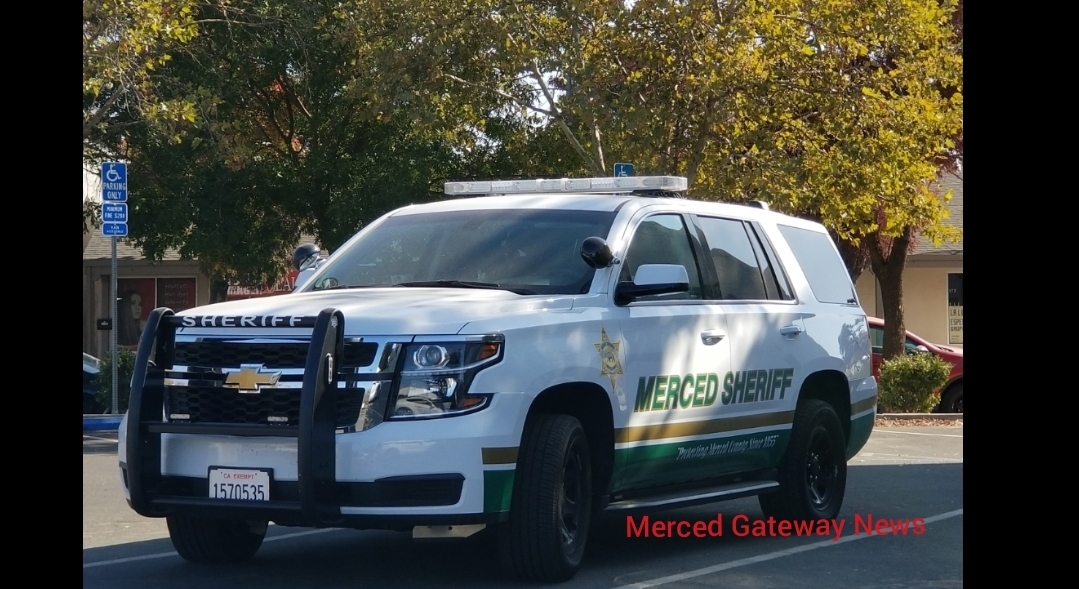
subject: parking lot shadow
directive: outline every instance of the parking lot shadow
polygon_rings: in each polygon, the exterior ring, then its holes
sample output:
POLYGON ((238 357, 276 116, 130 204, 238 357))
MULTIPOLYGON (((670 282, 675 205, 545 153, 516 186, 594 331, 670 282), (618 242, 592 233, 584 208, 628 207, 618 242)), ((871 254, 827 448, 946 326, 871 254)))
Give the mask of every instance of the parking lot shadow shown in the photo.
MULTIPOLYGON (((331 530, 265 542, 252 561, 240 565, 194 566, 174 555, 134 559, 130 557, 172 553, 172 544, 166 539, 84 549, 84 587, 225 587, 249 586, 265 589, 316 585, 323 588, 367 586, 380 587, 503 587, 511 584, 499 568, 497 536, 490 529, 468 539, 447 543, 415 543, 407 532, 331 530)), ((740 515, 750 522, 763 517, 756 497, 673 510, 634 515, 634 519, 606 514, 595 521, 582 569, 569 586, 609 587, 614 579, 619 585, 818 542, 827 537, 739 536, 733 524, 740 515), (723 535, 700 538, 633 534, 645 515, 650 521, 679 522, 709 522, 722 515, 723 535)), ((959 463, 937 464, 873 465, 850 466, 844 503, 838 519, 846 520, 843 536, 853 535, 855 518, 865 523, 867 517, 899 520, 931 517, 963 508, 963 465, 959 463)), ((941 547, 933 534, 912 534, 907 537, 895 537, 887 550, 890 558, 904 558, 903 552, 930 550, 962 574, 962 545, 955 546, 954 538, 941 547)), ((296 534, 304 529, 272 527, 267 537, 296 534)), ((880 541, 866 541, 841 546, 886 546, 880 541)), ((820 552, 818 558, 837 553, 820 552)))

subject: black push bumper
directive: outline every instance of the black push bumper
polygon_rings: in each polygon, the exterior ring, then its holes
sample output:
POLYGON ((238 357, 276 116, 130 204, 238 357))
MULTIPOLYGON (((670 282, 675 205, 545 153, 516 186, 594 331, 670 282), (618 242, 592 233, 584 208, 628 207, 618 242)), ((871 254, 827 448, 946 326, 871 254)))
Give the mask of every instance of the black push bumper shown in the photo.
POLYGON ((344 317, 338 309, 325 309, 315 318, 301 390, 300 418, 298 426, 185 424, 163 422, 163 411, 165 372, 173 366, 176 332, 182 321, 169 308, 158 308, 151 312, 139 344, 132 382, 126 428, 126 479, 132 509, 145 517, 160 517, 179 512, 242 512, 256 518, 292 520, 299 525, 322 526, 345 525, 340 508, 339 492, 335 484, 335 419, 337 367, 342 356, 344 317), (297 500, 258 502, 227 501, 175 493, 175 481, 161 475, 161 437, 163 433, 244 436, 298 437, 297 500))

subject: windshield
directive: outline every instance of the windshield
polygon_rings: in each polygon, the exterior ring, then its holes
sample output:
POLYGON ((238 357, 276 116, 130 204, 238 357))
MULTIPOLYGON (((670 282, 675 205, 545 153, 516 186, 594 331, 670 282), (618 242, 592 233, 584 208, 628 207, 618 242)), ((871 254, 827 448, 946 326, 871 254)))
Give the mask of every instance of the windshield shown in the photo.
POLYGON ((594 272, 580 256, 581 242, 591 236, 606 237, 615 213, 607 212, 551 210, 489 210, 403 215, 389 218, 326 264, 318 279, 304 290, 374 286, 436 286, 462 287, 501 288, 527 294, 576 294, 588 291, 594 272))

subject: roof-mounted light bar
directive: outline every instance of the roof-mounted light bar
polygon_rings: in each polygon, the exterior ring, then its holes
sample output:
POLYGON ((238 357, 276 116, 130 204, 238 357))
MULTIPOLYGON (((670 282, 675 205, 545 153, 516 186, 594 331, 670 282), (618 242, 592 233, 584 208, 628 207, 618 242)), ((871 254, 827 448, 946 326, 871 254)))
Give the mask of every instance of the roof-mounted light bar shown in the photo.
POLYGON ((468 195, 523 194, 536 193, 617 193, 641 191, 685 192, 688 188, 688 178, 673 176, 636 176, 626 177, 539 179, 497 181, 445 182, 445 194, 453 196, 468 195))

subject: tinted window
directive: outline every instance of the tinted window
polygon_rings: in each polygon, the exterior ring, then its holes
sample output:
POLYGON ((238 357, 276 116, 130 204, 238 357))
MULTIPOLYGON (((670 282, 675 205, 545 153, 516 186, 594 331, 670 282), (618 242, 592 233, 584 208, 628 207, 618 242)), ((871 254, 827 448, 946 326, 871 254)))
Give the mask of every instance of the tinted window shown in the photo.
POLYGON ((857 299, 849 275, 830 237, 824 233, 783 225, 778 225, 780 232, 785 238, 807 279, 816 299, 823 303, 853 304, 857 299))
POLYGON ((717 274, 719 298, 726 300, 762 300, 769 299, 758 263, 744 225, 741 221, 707 217, 699 217, 699 224, 705 235, 713 264, 717 274))
POLYGON ((639 266, 646 264, 675 264, 684 266, 689 277, 689 292, 641 297, 639 300, 702 299, 700 275, 685 226, 681 216, 672 214, 648 216, 637 228, 632 238, 621 271, 619 281, 632 281, 639 266))
POLYGON ((874 353, 881 353, 883 348, 883 342, 884 336, 883 329, 874 327, 870 327, 871 348, 874 353))
POLYGON ((750 224, 750 232, 758 238, 751 239, 758 253, 758 257, 761 262, 761 269, 764 276, 766 286, 769 290, 769 297, 784 300, 793 300, 794 297, 784 272, 771 245, 761 228, 754 224, 750 224), (778 289, 778 296, 772 297, 772 288, 778 289), (763 256, 759 249, 763 245, 763 256))
POLYGON ((613 212, 529 210, 485 210, 403 215, 389 218, 330 262, 310 288, 314 290, 342 285, 386 286, 407 282, 446 280, 485 282, 545 294, 573 294, 588 290, 595 272, 580 257, 581 242, 589 236, 607 236, 614 216, 613 212))

